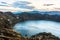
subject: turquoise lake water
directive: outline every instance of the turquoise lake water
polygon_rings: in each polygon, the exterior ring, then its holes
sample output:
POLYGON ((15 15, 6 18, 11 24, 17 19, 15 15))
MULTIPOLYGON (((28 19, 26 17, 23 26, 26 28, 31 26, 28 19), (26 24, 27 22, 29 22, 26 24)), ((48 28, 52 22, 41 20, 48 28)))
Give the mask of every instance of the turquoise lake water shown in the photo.
POLYGON ((14 30, 17 30, 15 31, 20 32, 23 36, 27 34, 29 36, 34 35, 38 33, 45 32, 49 32, 56 36, 60 37, 60 22, 49 21, 45 20, 29 20, 31 21, 20 22, 16 24, 15 23, 14 30))

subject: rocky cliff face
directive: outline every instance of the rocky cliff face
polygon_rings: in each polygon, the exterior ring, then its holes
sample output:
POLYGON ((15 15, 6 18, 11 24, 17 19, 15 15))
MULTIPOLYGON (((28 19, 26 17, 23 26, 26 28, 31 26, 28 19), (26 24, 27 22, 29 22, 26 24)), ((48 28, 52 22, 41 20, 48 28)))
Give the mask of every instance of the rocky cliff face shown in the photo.
POLYGON ((57 16, 57 15, 27 14, 27 13, 22 13, 22 14, 13 14, 11 12, 0 12, 0 40, 60 40, 59 38, 54 36, 55 36, 49 33, 39 33, 40 34, 34 35, 30 37, 25 36, 25 37, 20 36, 22 35, 16 32, 13 30, 13 25, 18 22, 26 21, 26 20, 54 20, 54 21, 59 21, 60 22, 60 19, 59 18, 60 18, 60 16, 57 16), (59 19, 59 20, 58 19, 59 19))
POLYGON ((13 30, 12 27, 13 23, 11 22, 15 19, 12 14, 8 13, 6 13, 0 12, 0 40, 21 40, 21 35, 13 30))
POLYGON ((21 38, 20 34, 11 29, 3 28, 1 28, 0 31, 0 40, 21 40, 21 38))
POLYGON ((29 40, 60 40, 59 38, 55 36, 50 33, 42 32, 44 33, 41 33, 34 35, 29 38, 29 40))

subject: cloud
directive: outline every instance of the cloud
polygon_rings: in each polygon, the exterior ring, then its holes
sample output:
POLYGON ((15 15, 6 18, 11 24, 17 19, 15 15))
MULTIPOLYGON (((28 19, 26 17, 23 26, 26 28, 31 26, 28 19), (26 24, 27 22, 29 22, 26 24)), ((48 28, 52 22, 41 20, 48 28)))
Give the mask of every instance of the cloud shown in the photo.
POLYGON ((51 6, 55 4, 53 4, 43 4, 43 6, 51 6))
POLYGON ((9 0, 9 1, 5 0, 7 1, 1 0, 0 1, 0 11, 11 11, 11 12, 15 11, 19 11, 23 12, 27 11, 31 11, 31 9, 32 7, 26 5, 31 3, 28 2, 22 1, 21 2, 21 3, 17 1, 16 2, 16 3, 12 1, 14 0, 9 0), (8 2, 10 1, 11 3, 8 2), (23 4, 23 2, 24 2, 24 3, 23 4), (29 8, 30 8, 30 9, 29 10, 29 8))
POLYGON ((8 4, 14 7, 22 8, 25 9, 32 9, 39 10, 52 11, 60 11, 60 0, 0 0, 1 3, 4 4, 8 4))
POLYGON ((57 11, 59 10, 55 9, 55 7, 60 8, 60 0, 27 0, 33 4, 30 4, 36 8, 34 9, 42 10, 53 11, 57 11), (44 5, 45 5, 45 6, 44 7, 44 5))
POLYGON ((10 4, 11 4, 15 1, 17 0, 0 0, 0 2, 4 2, 10 4))
POLYGON ((19 3, 24 4, 32 4, 30 2, 24 1, 18 1, 19 3))
POLYGON ((0 2, 0 6, 8 6, 9 4, 5 2, 0 2))
POLYGON ((8 4, 5 2, 0 2, 3 4, 8 4))
POLYGON ((35 7, 31 6, 27 6, 32 3, 25 1, 17 1, 13 3, 13 6, 21 8, 29 9, 33 9, 35 7))

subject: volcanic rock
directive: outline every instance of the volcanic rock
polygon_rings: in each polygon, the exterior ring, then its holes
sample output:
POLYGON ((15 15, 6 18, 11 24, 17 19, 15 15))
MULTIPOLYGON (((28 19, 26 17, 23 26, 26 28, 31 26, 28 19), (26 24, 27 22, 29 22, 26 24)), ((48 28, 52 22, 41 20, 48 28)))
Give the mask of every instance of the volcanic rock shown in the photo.
POLYGON ((55 36, 50 33, 42 32, 44 33, 41 33, 34 35, 29 38, 29 40, 60 40, 59 38, 55 36))

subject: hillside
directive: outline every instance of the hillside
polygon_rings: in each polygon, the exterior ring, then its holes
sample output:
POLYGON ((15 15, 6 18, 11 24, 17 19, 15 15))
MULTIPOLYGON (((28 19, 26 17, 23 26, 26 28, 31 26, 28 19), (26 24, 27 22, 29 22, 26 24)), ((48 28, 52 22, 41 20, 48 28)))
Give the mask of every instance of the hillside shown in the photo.
POLYGON ((50 33, 42 32, 44 33, 41 33, 31 36, 29 40, 60 40, 59 38, 55 36, 50 33))
POLYGON ((23 22, 29 20, 50 20, 58 22, 60 22, 60 18, 59 20, 60 16, 59 15, 55 15, 45 14, 41 14, 37 13, 33 14, 29 14, 26 12, 24 12, 20 14, 13 14, 10 12, 0 12, 0 40, 60 40, 60 38, 59 38, 55 36, 50 33, 45 33, 45 32, 34 35, 33 35, 30 37, 24 36, 26 37, 20 36, 22 35, 17 32, 13 30, 13 26, 17 23, 19 22, 23 22))

